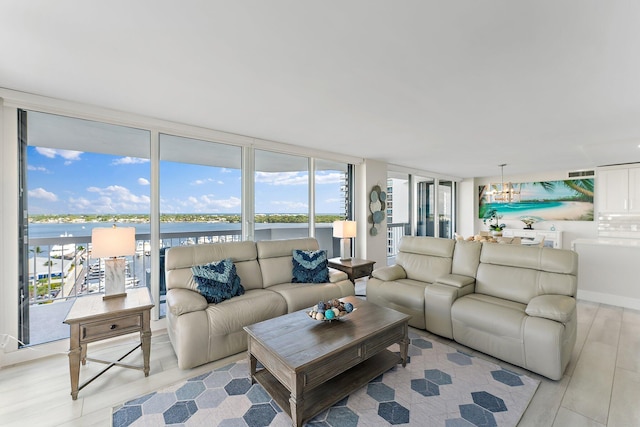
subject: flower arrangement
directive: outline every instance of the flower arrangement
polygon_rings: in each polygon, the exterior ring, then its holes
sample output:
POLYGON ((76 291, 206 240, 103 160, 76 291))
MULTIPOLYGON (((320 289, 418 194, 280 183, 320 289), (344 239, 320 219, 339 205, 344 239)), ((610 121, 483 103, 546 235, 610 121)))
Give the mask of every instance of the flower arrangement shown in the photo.
POLYGON ((483 218, 483 223, 488 226, 489 229, 493 231, 502 231, 507 226, 503 223, 499 223, 499 219, 503 216, 499 216, 496 209, 489 209, 485 214, 483 218))

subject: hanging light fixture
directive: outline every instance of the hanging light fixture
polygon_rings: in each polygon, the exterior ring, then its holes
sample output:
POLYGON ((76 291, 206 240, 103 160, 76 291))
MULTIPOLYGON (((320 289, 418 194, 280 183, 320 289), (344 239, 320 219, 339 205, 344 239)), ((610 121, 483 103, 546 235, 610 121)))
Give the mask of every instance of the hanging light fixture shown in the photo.
POLYGON ((504 182, 504 167, 508 164, 501 164, 497 166, 501 167, 501 177, 500 188, 498 191, 497 185, 491 185, 492 189, 490 193, 491 194, 492 202, 505 203, 509 203, 513 201, 515 196, 520 196, 520 190, 518 187, 517 191, 512 184, 504 182))

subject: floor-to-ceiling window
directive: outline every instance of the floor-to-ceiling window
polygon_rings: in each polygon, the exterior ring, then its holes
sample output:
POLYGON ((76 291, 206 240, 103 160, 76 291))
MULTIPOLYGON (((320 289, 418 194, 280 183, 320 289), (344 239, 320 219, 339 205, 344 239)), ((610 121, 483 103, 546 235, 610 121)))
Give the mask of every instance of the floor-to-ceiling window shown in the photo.
POLYGON ((439 237, 449 238, 453 238, 454 228, 453 202, 454 188, 455 184, 453 181, 440 179, 438 182, 438 194, 439 228, 439 237))
MULTIPOLYGON (((24 213, 21 228, 24 234, 21 244, 21 270, 19 288, 22 301, 19 309, 20 339, 26 344, 36 344, 67 337, 70 329, 61 322, 75 297, 104 290, 104 264, 91 256, 91 230, 95 227, 109 227, 113 224, 134 226, 138 234, 149 233, 150 189, 150 131, 32 111, 19 111, 19 120, 21 152, 20 167, 23 179, 20 203, 24 213)), ((134 257, 127 257, 126 278, 128 286, 145 286, 145 266, 134 257)))
POLYGON ((335 219, 352 218, 353 165, 343 162, 253 148, 246 138, 226 135, 224 144, 216 140, 218 133, 212 131, 211 141, 198 130, 199 139, 182 135, 186 126, 179 126, 175 135, 169 134, 170 124, 159 130, 154 120, 139 128, 136 120, 121 116, 118 124, 32 111, 17 110, 20 162, 19 187, 23 189, 19 207, 26 214, 20 219, 21 243, 19 294, 23 297, 19 307, 19 338, 29 345, 68 337, 68 326, 62 323, 74 297, 104 291, 104 261, 91 258, 91 231, 93 227, 131 226, 136 228, 136 253, 127 257, 127 286, 148 286, 154 291, 153 298, 163 315, 164 291, 162 264, 163 249, 173 245, 249 239, 256 240, 316 236, 322 248, 332 252, 337 244, 331 236, 331 222, 335 219))
POLYGON ((409 174, 397 172, 388 171, 387 188, 386 210, 387 222, 387 260, 389 265, 395 264, 395 257, 397 254, 399 243, 403 236, 411 234, 411 198, 410 179, 409 174))
POLYGON ((435 229, 434 220, 436 212, 435 199, 435 180, 432 178, 428 178, 415 176, 416 184, 416 235, 421 236, 438 236, 435 229))
POLYGON ((315 159, 314 183, 315 205, 315 236, 321 248, 327 249, 329 258, 339 255, 340 246, 339 239, 333 239, 332 221, 351 219, 350 207, 351 191, 349 164, 320 159, 315 159))
MULTIPOLYGON (((224 242, 241 240, 242 147, 165 134, 159 134, 160 151, 159 182, 160 196, 160 260, 159 265, 160 299, 162 305, 166 291, 164 277, 164 253, 167 247, 187 244, 224 242)), ((145 248, 144 252, 147 256, 150 252, 145 248)), ((161 304, 161 315, 164 315, 161 304)))
POLYGON ((262 150, 255 150, 255 180, 254 185, 255 215, 254 219, 255 229, 255 240, 268 240, 281 238, 304 237, 309 236, 309 158, 305 157, 262 150))

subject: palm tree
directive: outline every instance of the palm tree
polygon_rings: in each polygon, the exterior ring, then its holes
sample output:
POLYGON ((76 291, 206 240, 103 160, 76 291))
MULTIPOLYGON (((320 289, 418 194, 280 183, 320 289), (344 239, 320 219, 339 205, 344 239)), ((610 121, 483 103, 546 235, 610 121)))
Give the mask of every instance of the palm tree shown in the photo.
POLYGON ((557 183, 561 183, 566 187, 576 192, 584 198, 591 199, 589 200, 593 201, 594 194, 594 180, 590 178, 588 179, 569 180, 557 181, 543 181, 530 183, 535 186, 539 185, 546 191, 552 193, 555 189, 557 183))

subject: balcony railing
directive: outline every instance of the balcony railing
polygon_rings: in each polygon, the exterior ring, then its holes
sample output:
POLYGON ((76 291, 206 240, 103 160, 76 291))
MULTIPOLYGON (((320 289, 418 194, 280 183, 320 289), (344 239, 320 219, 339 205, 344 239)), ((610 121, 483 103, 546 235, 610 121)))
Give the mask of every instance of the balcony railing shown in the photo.
MULTIPOLYGON (((100 260, 91 258, 91 236, 62 236, 47 238, 29 238, 29 307, 29 345, 38 344, 68 337, 69 333, 68 326, 62 323, 74 298, 93 293, 103 292, 104 282, 104 267, 100 260)), ((160 233, 160 295, 154 297, 158 304, 162 318, 165 309, 164 296, 166 289, 164 278, 164 250, 169 247, 202 243, 241 241, 241 230, 209 230, 205 231, 173 232, 160 233)), ((127 287, 146 286, 150 288, 151 264, 150 234, 136 234, 137 251, 135 256, 127 256, 127 287)), ((308 226, 302 224, 298 227, 274 227, 265 224, 264 228, 255 229, 255 240, 283 239, 309 236, 308 226)), ((338 251, 339 241, 333 238, 331 224, 316 224, 316 234, 320 247, 327 249, 330 258, 338 251)))
POLYGON ((402 238, 406 235, 410 234, 410 224, 406 223, 391 223, 387 225, 387 264, 391 265, 395 262, 395 258, 397 255, 400 242, 402 238))
MULTIPOLYGON (((40 304, 91 293, 104 292, 104 267, 100 259, 91 259, 91 236, 61 236, 48 238, 33 238, 29 240, 29 296, 30 304, 40 304)), ((160 247, 165 248, 187 244, 238 241, 242 238, 240 230, 217 230, 215 231, 202 231, 161 233, 160 247)), ((127 256, 127 287, 140 286, 149 286, 150 257, 150 234, 136 234, 136 256, 127 256)))

